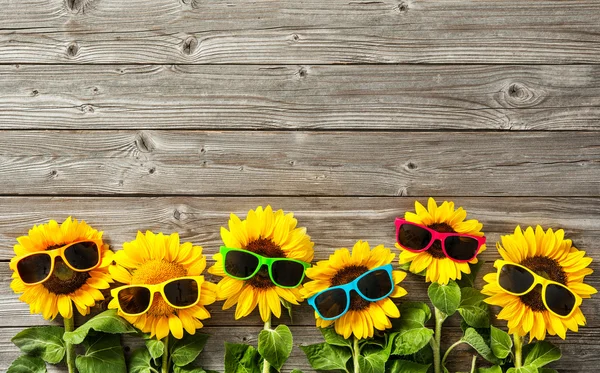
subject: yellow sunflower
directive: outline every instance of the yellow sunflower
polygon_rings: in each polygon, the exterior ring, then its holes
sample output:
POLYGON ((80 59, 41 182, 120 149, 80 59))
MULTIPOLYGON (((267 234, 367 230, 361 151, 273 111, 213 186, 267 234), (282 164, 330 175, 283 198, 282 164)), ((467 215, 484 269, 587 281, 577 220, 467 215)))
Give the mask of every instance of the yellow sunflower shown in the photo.
MULTIPOLYGON (((313 248, 314 244, 306 233, 306 228, 297 228, 297 222, 292 213, 285 214, 281 209, 274 212, 270 205, 263 209, 261 206, 249 211, 245 220, 240 220, 235 214, 231 214, 228 224, 229 230, 221 226, 221 235, 224 245, 229 248, 243 249, 270 258, 289 258, 307 262, 312 261, 314 253, 313 248)), ((301 286, 294 288, 283 288, 275 286, 264 269, 260 270, 257 275, 246 281, 235 279, 226 275, 223 265, 223 256, 218 253, 213 256, 216 263, 207 271, 212 274, 223 277, 218 284, 218 298, 225 301, 222 309, 228 309, 237 304, 235 314, 235 320, 249 315, 258 306, 262 320, 267 323, 273 313, 278 319, 281 315, 281 304, 283 300, 295 305, 302 300, 299 290, 301 286)))
POLYGON ((111 277, 108 273, 108 267, 112 261, 113 254, 108 245, 102 242, 102 233, 92 228, 83 221, 80 222, 69 217, 60 225, 53 219, 46 224, 35 226, 30 230, 28 235, 17 238, 18 243, 14 247, 15 256, 10 263, 10 267, 13 271, 11 287, 15 293, 23 293, 19 299, 29 304, 31 313, 41 313, 45 319, 53 319, 60 313, 63 318, 70 320, 73 316, 73 303, 80 314, 87 315, 96 302, 104 300, 104 296, 100 290, 109 288, 112 281, 111 277), (96 241, 100 250, 100 264, 92 270, 85 272, 78 272, 73 270, 59 257, 54 258, 54 269, 46 281, 32 285, 25 284, 21 279, 16 271, 18 262, 22 257, 33 253, 60 248, 72 243, 83 241, 96 241))
MULTIPOLYGON (((535 230, 530 226, 523 232, 520 227, 516 227, 514 234, 500 237, 502 244, 498 243, 497 248, 504 261, 521 265, 528 268, 544 278, 563 284, 582 298, 588 298, 597 292, 594 288, 584 283, 584 277, 592 273, 592 269, 588 267, 593 259, 585 256, 585 251, 578 250, 569 239, 564 239, 564 232, 561 228, 555 232, 549 228, 545 233, 541 226, 536 226, 535 230)), ((530 341, 534 339, 543 340, 547 333, 551 335, 557 335, 564 339, 567 330, 578 331, 579 326, 585 325, 586 320, 578 305, 574 311, 569 317, 563 318, 552 313, 545 308, 538 286, 528 293, 522 296, 517 296, 506 293, 498 284, 496 273, 490 273, 483 277, 486 283, 481 293, 491 296, 485 300, 488 304, 503 307, 497 317, 508 322, 509 333, 522 337, 530 332, 530 341)), ((501 261, 496 261, 495 266, 499 265, 501 261)))
MULTIPOLYGON (((308 298, 327 288, 348 283, 370 270, 391 263, 395 257, 391 250, 380 244, 371 250, 368 242, 359 241, 353 246, 352 253, 346 248, 339 249, 326 260, 320 261, 314 266, 306 270, 306 276, 313 280, 305 284, 302 293, 304 297, 308 298)), ((373 337, 375 329, 384 330, 392 326, 390 318, 400 318, 400 312, 397 306, 389 297, 396 298, 406 295, 407 291, 398 284, 406 277, 406 273, 402 271, 393 271, 392 274, 395 286, 390 296, 376 302, 370 302, 362 298, 355 292, 351 292, 350 307, 347 313, 334 320, 323 320, 315 311, 316 323, 318 327, 324 328, 334 324, 335 331, 347 339, 353 334, 358 339, 373 337)))
MULTIPOLYGON (((439 207, 433 198, 429 198, 427 209, 416 200, 415 205, 415 212, 405 212, 405 219, 410 222, 427 226, 436 231, 444 233, 454 232, 481 237, 485 235, 481 230, 483 225, 475 219, 465 220, 467 213, 462 207, 455 209, 454 202, 444 201, 439 207)), ((396 248, 401 250, 399 261, 400 265, 410 263, 409 270, 413 273, 421 273, 425 271, 426 282, 435 282, 445 285, 451 280, 461 279, 463 273, 467 274, 471 272, 469 264, 475 264, 479 261, 476 257, 468 262, 458 263, 446 257, 443 252, 439 241, 435 241, 427 251, 416 253, 405 250, 396 243, 396 248)), ((485 244, 480 247, 479 254, 486 249, 485 244)))
MULTIPOLYGON (((127 285, 140 284, 158 284, 171 279, 188 276, 200 276, 206 267, 206 259, 202 252, 203 248, 189 242, 181 243, 177 233, 166 236, 161 233, 155 234, 147 230, 145 235, 139 231, 135 240, 123 244, 123 250, 117 252, 114 256, 115 265, 110 266, 109 270, 114 280, 127 285)), ((168 305, 159 294, 155 294, 152 304, 146 313, 138 316, 130 316, 118 313, 140 330, 158 339, 162 339, 171 333, 175 338, 182 339, 184 330, 191 334, 203 326, 201 320, 208 319, 210 315, 205 306, 214 303, 216 296, 216 285, 203 280, 200 290, 200 297, 198 303, 190 308, 176 309, 168 305)), ((114 297, 107 307, 118 309, 118 300, 114 297)))

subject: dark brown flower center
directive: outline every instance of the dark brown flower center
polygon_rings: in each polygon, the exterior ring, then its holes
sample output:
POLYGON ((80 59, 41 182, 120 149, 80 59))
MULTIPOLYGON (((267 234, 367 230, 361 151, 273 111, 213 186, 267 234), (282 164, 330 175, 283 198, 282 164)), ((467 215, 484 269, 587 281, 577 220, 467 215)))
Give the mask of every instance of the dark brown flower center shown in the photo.
MULTIPOLYGON (((564 271, 557 261, 551 258, 536 256, 523 260, 520 264, 528 268, 537 274, 547 279, 566 285, 567 279, 566 273, 564 271)), ((537 285, 532 291, 520 297, 521 301, 528 306, 534 311, 546 311, 546 307, 544 305, 541 293, 542 289, 541 285, 537 285)))
MULTIPOLYGON (((336 286, 346 284, 352 281, 360 276, 369 270, 366 266, 351 265, 344 268, 338 271, 331 280, 331 286, 336 286)), ((355 292, 351 292, 350 297, 350 310, 356 311, 365 309, 369 307, 370 302, 366 300, 361 297, 355 292)))
POLYGON ((55 262, 54 269, 51 275, 42 285, 51 292, 55 294, 69 294, 77 290, 86 283, 87 279, 91 276, 86 272, 78 272, 74 271, 66 265, 60 257, 56 257, 55 262))
MULTIPOLYGON (((271 239, 259 238, 258 239, 250 242, 242 249, 244 249, 269 258, 284 258, 286 257, 284 252, 279 245, 275 244, 271 239)), ((267 267, 263 266, 255 276, 247 281, 252 287, 265 289, 276 286, 272 282, 269 276, 267 267)))
MULTIPOLYGON (((432 245, 427 251, 431 256, 437 259, 441 259, 446 257, 443 252, 441 243, 439 240, 435 240, 432 245)), ((446 223, 437 223, 427 226, 431 229, 441 233, 455 233, 454 229, 446 223)))

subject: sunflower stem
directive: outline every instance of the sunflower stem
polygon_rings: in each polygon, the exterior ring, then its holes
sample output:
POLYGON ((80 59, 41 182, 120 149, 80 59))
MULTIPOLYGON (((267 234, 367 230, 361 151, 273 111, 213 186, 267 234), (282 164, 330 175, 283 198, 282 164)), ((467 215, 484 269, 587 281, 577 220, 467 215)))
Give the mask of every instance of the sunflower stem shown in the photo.
POLYGON ((355 336, 354 335, 353 346, 353 364, 354 368, 353 372, 356 373, 360 373, 360 369, 359 362, 358 358, 360 354, 359 341, 359 339, 355 336))
MULTIPOLYGON (((267 360, 263 358, 263 368, 262 372, 265 373, 269 373, 270 371, 270 364, 267 360)), ((269 313, 268 319, 265 321, 264 326, 264 330, 270 330, 271 328, 271 316, 269 313)))
POLYGON ((477 357, 475 354, 472 359, 472 361, 470 373, 475 373, 476 371, 476 363, 477 357))
POLYGON ((445 352, 441 361, 441 365, 444 366, 447 359, 447 358, 452 350, 457 346, 463 343, 465 341, 461 340, 458 340, 458 341, 451 345, 445 352))
POLYGON ((168 373, 169 371, 169 335, 167 335, 167 336, 163 338, 164 350, 162 360, 162 366, 161 373, 168 373))
POLYGON ((432 343, 434 359, 434 373, 441 373, 441 358, 440 360, 441 355, 440 350, 441 352, 441 337, 442 325, 445 320, 447 316, 441 311, 434 306, 435 314, 435 326, 434 343, 432 343))
MULTIPOLYGON (((68 373, 77 373, 75 362, 75 345, 66 341, 65 340, 66 360, 67 367, 68 369, 68 373)), ((65 332, 72 332, 74 329, 74 318, 64 318, 64 326, 65 332)))
POLYGON ((513 334, 514 345, 515 349, 515 360, 514 362, 515 368, 521 368, 522 366, 522 350, 523 338, 517 335, 518 334, 513 334))

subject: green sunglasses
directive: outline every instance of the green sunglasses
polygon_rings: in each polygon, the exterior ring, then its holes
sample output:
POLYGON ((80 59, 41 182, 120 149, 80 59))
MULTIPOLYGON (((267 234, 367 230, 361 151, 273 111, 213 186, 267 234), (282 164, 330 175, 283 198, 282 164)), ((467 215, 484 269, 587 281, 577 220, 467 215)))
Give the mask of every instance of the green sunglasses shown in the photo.
POLYGON ((272 282, 277 286, 283 288, 294 288, 300 285, 304 279, 305 269, 311 267, 310 263, 288 258, 270 258, 242 249, 221 246, 220 251, 223 258, 225 273, 231 277, 240 280, 247 280, 253 277, 259 272, 263 265, 267 265, 269 275, 272 282))

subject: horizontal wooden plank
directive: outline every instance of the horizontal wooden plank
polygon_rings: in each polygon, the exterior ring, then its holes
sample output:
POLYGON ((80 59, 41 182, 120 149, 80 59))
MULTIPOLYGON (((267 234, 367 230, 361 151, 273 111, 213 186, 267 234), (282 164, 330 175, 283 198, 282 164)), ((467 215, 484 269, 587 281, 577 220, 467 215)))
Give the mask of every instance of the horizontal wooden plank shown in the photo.
MULTIPOLYGON (((30 226, 43 223, 52 218, 61 220, 70 215, 85 220, 98 229, 105 231, 104 237, 114 250, 119 250, 124 242, 133 240, 137 229, 180 233, 181 239, 202 245, 206 256, 211 258, 221 244, 219 227, 226 224, 230 211, 244 217, 248 209, 269 203, 274 207, 294 212, 301 226, 305 226, 315 243, 315 261, 326 259, 337 247, 350 247, 359 239, 368 240, 372 245, 381 244, 394 247, 394 218, 413 208, 413 198, 271 198, 256 197, 248 198, 100 198, 35 198, 13 197, 0 199, 0 259, 7 260, 13 256, 11 248, 18 236, 25 234, 30 226)), ((523 226, 541 224, 545 227, 562 228, 577 247, 588 252, 596 261, 600 261, 600 251, 596 248, 600 237, 600 228, 596 223, 600 210, 600 198, 487 198, 453 198, 455 202, 469 211, 469 216, 482 221, 490 246, 480 257, 487 262, 481 273, 493 272, 492 262, 499 257, 494 245, 501 234, 508 234, 519 224, 523 226)), ((10 273, 7 262, 0 265, 0 327, 45 324, 40 315, 31 315, 28 309, 10 289, 10 273)), ((421 277, 409 276, 403 284, 408 290, 410 300, 426 300, 426 285, 421 277)), ((220 303, 210 307, 213 317, 206 325, 234 325, 232 311, 222 311, 220 303)), ((600 328, 600 303, 593 300, 584 302, 583 308, 590 326, 600 328)), ((296 325, 314 325, 314 317, 309 307, 304 305, 296 310, 294 320, 296 325)), ((239 323, 258 326, 262 323, 256 312, 239 323)), ((600 288, 600 273, 588 277, 590 285, 600 288)))
MULTIPOLYGON (((600 362, 600 357, 597 353, 596 347, 600 341, 600 328, 582 328, 579 333, 569 334, 565 342, 557 338, 551 338, 552 342, 560 346, 562 353, 562 359, 548 366, 557 369, 562 373, 591 372, 600 362)), ((257 344, 257 336, 261 327, 214 327, 205 327, 202 331, 211 335, 209 341, 200 356, 198 361, 206 369, 223 370, 224 342, 257 344)), ((281 372, 289 372, 293 369, 301 369, 304 373, 313 372, 304 354, 298 346, 322 342, 323 338, 317 328, 296 327, 292 326, 291 330, 294 338, 294 346, 291 355, 281 372)), ((1 328, 0 333, 0 370, 4 371, 15 358, 19 356, 19 349, 8 341, 20 328, 1 328)), ((448 367, 452 372, 459 371, 467 371, 470 367, 472 357, 476 352, 467 345, 460 345, 450 355, 448 361, 448 367)), ((459 339, 461 334, 460 329, 456 327, 444 328, 444 347, 459 339)), ((124 336, 123 343, 132 351, 141 346, 141 339, 124 336)), ((47 370, 51 373, 67 371, 63 366, 52 366, 47 370)), ((479 358, 478 367, 490 366, 479 358)))
POLYGON ((571 130, 600 129, 600 65, 486 66, 435 65, 286 66, 280 65, 258 66, 238 65, 216 66, 157 66, 153 65, 95 66, 62 65, 58 66, 23 65, 16 66, 0 66, 0 129, 59 128, 63 129, 172 128, 211 129, 456 129, 571 130))
POLYGON ((49 0, 8 1, 0 18, 0 63, 317 63, 566 63, 600 63, 600 30, 596 15, 600 12, 600 4, 594 0, 560 1, 497 1, 435 0, 421 1, 407 0, 357 1, 335 0, 324 2, 313 0, 298 2, 287 0, 274 4, 269 0, 201 3, 195 0, 186 1, 157 0, 151 8, 143 1, 98 0, 75 2, 75 9, 69 9, 70 2, 49 0))
POLYGON ((250 195, 272 195, 417 196, 440 195, 485 196, 600 196, 600 138, 596 132, 510 132, 498 133, 476 132, 432 133, 422 132, 255 132, 181 131, 96 131, 89 132, 29 131, 3 131, 0 140, 0 191, 4 194, 68 194, 101 195, 105 194, 250 195))

